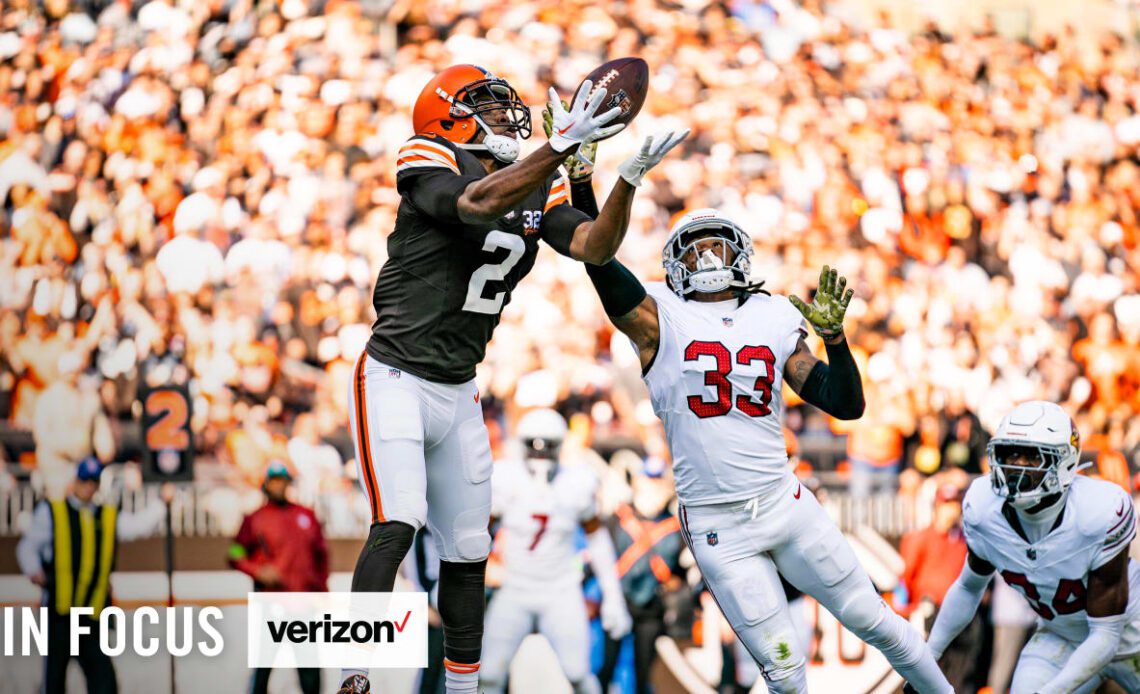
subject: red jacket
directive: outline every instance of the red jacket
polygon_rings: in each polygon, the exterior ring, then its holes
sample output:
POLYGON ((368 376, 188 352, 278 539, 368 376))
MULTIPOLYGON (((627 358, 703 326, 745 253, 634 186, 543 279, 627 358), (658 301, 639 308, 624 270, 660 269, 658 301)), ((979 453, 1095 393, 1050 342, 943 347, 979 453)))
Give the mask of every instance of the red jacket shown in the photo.
POLYGON ((280 505, 267 503, 245 518, 230 550, 230 565, 254 578, 256 591, 316 592, 326 591, 329 572, 327 546, 319 523, 312 510, 292 503, 280 505), (273 564, 281 578, 282 583, 272 586, 261 585, 256 578, 257 571, 266 564, 273 564))
POLYGON ((961 529, 956 527, 944 534, 931 527, 922 530, 914 531, 904 536, 899 550, 906 565, 902 579, 909 593, 911 607, 915 606, 924 598, 928 598, 940 607, 947 592, 961 571, 966 558, 967 546, 961 529))

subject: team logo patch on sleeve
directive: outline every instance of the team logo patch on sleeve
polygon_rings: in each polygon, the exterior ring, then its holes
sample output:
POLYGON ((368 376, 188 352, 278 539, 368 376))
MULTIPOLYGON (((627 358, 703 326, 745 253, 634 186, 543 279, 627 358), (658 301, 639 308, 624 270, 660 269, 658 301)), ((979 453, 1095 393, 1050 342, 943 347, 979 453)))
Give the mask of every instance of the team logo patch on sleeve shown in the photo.
POLYGON ((706 541, 709 546, 715 546, 719 543, 718 534, 716 531, 711 531, 706 534, 706 541))

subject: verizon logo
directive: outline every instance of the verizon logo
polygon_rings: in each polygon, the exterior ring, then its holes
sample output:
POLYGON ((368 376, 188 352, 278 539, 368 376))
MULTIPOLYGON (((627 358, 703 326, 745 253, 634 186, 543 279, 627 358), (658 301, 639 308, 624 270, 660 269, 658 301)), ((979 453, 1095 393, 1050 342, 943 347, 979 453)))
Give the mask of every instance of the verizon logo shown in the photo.
POLYGON ((269 621, 267 625, 272 641, 276 644, 280 644, 286 639, 294 644, 307 643, 394 643, 396 633, 403 633, 413 612, 409 609, 399 622, 391 620, 369 621, 334 620, 330 614, 324 614, 322 620, 311 620, 269 621))
POLYGON ((247 666, 259 668, 361 667, 378 668, 427 667, 428 602, 426 593, 412 592, 381 593, 340 591, 299 593, 269 592, 249 594, 247 630, 248 650, 247 666))

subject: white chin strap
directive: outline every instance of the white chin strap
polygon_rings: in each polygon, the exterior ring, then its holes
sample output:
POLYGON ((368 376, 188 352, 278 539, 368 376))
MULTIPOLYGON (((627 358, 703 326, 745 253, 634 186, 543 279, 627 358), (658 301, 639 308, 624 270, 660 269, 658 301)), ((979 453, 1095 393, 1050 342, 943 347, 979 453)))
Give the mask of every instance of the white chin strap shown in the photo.
POLYGON ((520 153, 520 145, 517 139, 496 133, 488 127, 484 121, 476 115, 472 115, 475 121, 485 133, 483 142, 478 144, 460 144, 459 147, 470 151, 487 151, 499 161, 508 164, 515 162, 518 158, 520 153))
POLYGON ((699 257, 697 263, 697 268, 688 278, 689 285, 695 291, 703 293, 715 293, 728 289, 731 285, 733 274, 732 270, 724 267, 723 261, 709 250, 705 250, 699 257))
POLYGON ((492 133, 485 136, 483 144, 490 153, 498 160, 507 164, 515 162, 518 158, 520 153, 520 146, 516 139, 509 137, 492 133))

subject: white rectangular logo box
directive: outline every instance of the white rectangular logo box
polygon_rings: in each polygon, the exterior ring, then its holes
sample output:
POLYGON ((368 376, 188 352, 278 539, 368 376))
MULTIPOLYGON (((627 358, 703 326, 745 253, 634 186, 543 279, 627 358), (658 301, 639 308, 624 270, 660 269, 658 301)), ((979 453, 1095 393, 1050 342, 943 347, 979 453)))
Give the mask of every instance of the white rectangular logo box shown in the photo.
POLYGON ((248 593, 248 666, 254 668, 425 668, 427 664, 427 646, 428 618, 427 594, 410 592, 382 593, 325 592, 313 593, 258 593, 248 593))

